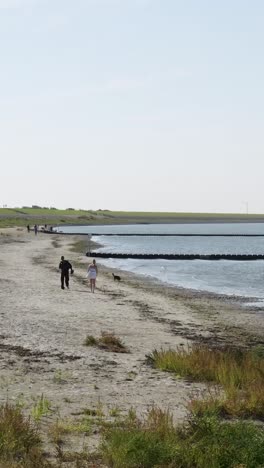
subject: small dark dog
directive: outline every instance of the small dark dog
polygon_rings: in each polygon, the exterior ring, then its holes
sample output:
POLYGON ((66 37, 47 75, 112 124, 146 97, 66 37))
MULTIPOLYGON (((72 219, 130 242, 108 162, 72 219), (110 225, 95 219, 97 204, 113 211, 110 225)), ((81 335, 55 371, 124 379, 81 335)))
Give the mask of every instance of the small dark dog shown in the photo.
POLYGON ((122 278, 118 275, 114 275, 116 274, 112 273, 114 280, 120 281, 121 279, 122 278))

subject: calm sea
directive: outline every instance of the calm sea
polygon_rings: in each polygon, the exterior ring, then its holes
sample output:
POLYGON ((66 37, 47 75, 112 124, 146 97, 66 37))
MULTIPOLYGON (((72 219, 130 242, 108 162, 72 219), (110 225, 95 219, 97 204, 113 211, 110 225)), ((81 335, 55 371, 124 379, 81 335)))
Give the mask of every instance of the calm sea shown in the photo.
MULTIPOLYGON (((177 236, 167 237, 161 235, 164 234, 264 234, 264 223, 243 223, 239 224, 225 223, 215 224, 196 224, 142 225, 61 227, 62 232, 81 232, 93 235, 92 239, 103 246, 98 251, 125 253, 173 253, 212 254, 222 253, 239 254, 264 254, 264 237, 191 237, 177 236), (160 236, 148 236, 144 237, 136 236, 98 236, 94 234, 108 234, 113 234, 117 233, 122 234, 129 233, 160 234, 160 236)), ((231 261, 225 260, 213 261, 195 260, 191 261, 115 259, 98 259, 98 263, 120 270, 125 270, 137 274, 154 278, 179 287, 228 295, 246 297, 254 305, 263 306, 264 294, 264 260, 252 261, 231 261)), ((89 241, 87 235, 87 249, 89 241)))

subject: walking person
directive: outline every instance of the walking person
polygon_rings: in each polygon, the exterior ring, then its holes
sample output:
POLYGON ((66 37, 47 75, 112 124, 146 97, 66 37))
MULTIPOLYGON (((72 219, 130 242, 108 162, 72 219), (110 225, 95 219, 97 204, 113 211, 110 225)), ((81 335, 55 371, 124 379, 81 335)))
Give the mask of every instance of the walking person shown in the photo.
POLYGON ((30 230, 30 225, 27 225, 27 231, 29 234, 30 230))
POLYGON ((35 223, 34 228, 35 235, 37 235, 38 231, 38 227, 35 223))
POLYGON ((94 259, 92 263, 92 264, 89 265, 88 270, 88 277, 90 280, 90 284, 91 292, 94 293, 96 281, 96 276, 97 278, 98 271, 95 259, 94 259))
POLYGON ((61 256, 61 261, 59 265, 59 269, 61 270, 61 289, 65 289, 64 283, 66 286, 68 290, 69 288, 69 269, 73 275, 74 271, 71 264, 68 260, 65 260, 64 256, 61 256))

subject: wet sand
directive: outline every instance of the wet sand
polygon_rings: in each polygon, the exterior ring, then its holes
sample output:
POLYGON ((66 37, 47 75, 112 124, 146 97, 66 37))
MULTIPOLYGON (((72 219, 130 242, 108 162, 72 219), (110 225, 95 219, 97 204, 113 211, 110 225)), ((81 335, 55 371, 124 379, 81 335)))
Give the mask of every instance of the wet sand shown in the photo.
POLYGON ((109 409, 117 407, 125 413, 132 407, 142 414, 154 404, 172 411, 177 422, 186 416, 186 405, 191 397, 203 390, 203 386, 180 379, 153 369, 146 363, 146 356, 155 349, 182 346, 196 342, 204 342, 214 346, 250 346, 264 342, 264 310, 245 309, 240 300, 166 287, 156 282, 120 272, 121 282, 113 281, 112 272, 99 265, 99 274, 95 294, 90 293, 86 276, 86 264, 92 260, 71 250, 71 245, 81 237, 25 233, 25 230, 13 229, 0 230, 0 349, 0 401, 22 401, 26 409, 42 394, 51 402, 55 417, 71 417, 86 408, 94 409, 100 405, 109 409), (129 353, 119 354, 92 347, 87 347, 83 344, 87 335, 100 336, 103 331, 115 333, 128 348, 129 353), (58 266, 62 254, 73 263, 74 273, 70 279, 70 290, 61 290, 58 266))

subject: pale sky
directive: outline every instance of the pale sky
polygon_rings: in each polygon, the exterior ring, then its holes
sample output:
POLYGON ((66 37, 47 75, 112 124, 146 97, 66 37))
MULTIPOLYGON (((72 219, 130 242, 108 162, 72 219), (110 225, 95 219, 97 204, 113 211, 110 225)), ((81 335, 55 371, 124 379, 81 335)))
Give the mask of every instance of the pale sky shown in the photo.
POLYGON ((17 206, 30 205, 100 209, 151 211, 241 212, 264 213, 264 26, 264 0, 0 0, 0 205, 17 206))

